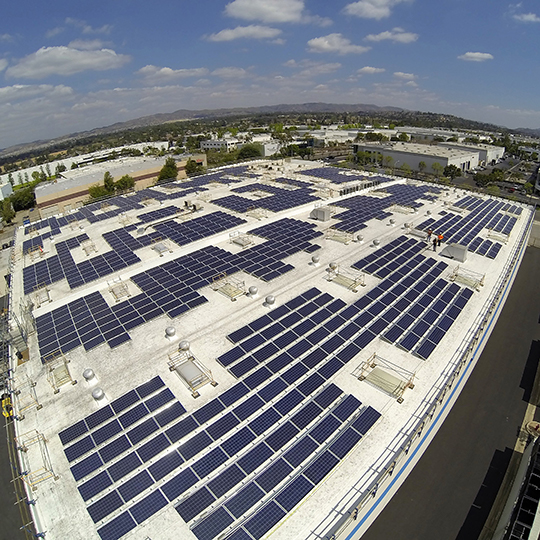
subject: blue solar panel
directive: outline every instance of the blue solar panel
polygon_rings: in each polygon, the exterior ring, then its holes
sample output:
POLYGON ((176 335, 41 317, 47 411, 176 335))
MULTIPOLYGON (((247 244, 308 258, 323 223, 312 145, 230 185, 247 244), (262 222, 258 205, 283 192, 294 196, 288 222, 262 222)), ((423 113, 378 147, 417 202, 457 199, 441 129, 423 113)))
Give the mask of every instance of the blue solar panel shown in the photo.
POLYGON ((327 416, 313 428, 310 432, 310 436, 314 439, 320 444, 325 440, 338 429, 341 424, 341 422, 332 416, 327 416))
POLYGON ((222 507, 199 523, 191 530, 199 540, 205 540, 215 538, 232 523, 234 520, 228 512, 222 507))
POLYGON ((86 458, 71 467, 71 471, 76 481, 81 479, 90 474, 99 468, 103 463, 101 459, 97 453, 93 453, 86 458))
POLYGON ((169 501, 173 501, 186 491, 198 481, 197 477, 189 467, 178 474, 162 486, 162 490, 169 501))
POLYGON ((300 475, 276 496, 275 500, 286 510, 289 512, 313 489, 313 484, 307 480, 304 476, 300 475))
POLYGON ((117 462, 112 465, 108 468, 108 472, 113 480, 113 481, 117 481, 143 464, 136 453, 131 453, 126 456, 117 462))
POLYGON ((256 418, 249 423, 249 427, 255 434, 259 435, 277 423, 281 418, 279 413, 273 408, 269 408, 256 418))
POLYGON ((331 452, 339 458, 339 459, 343 459, 348 452, 356 445, 361 438, 361 436, 358 432, 351 428, 348 428, 343 432, 335 442, 331 444, 329 448, 331 452))
POLYGON ((208 483, 208 487, 217 498, 221 497, 235 486, 244 480, 245 475, 236 464, 234 464, 223 471, 215 478, 208 483))
POLYGON ((158 376, 136 388, 136 390, 141 399, 144 398, 165 385, 161 378, 158 376))
POLYGON ((104 462, 107 463, 127 450, 131 448, 131 444, 125 435, 122 436, 108 444, 99 450, 99 453, 104 462))
POLYGON ((173 393, 167 388, 162 391, 156 395, 146 400, 145 404, 149 411, 152 412, 174 399, 173 393))
POLYGON ((263 463, 275 453, 262 441, 245 455, 240 458, 236 463, 243 469, 246 474, 250 474, 252 472, 263 463))
POLYGON ((155 415, 155 419, 161 427, 162 427, 177 419, 186 412, 185 408, 178 402, 174 402, 171 406, 166 408, 155 415))
POLYGON ((99 529, 98 532, 102 540, 117 540, 126 534, 137 525, 128 512, 126 511, 121 514, 99 529))
POLYGON ((141 441, 145 438, 149 436, 156 431, 159 427, 153 418, 150 418, 145 421, 132 429, 126 434, 133 445, 141 441))
POLYGON ((256 479, 257 484, 267 493, 271 491, 276 486, 291 473, 293 469, 290 465, 280 458, 273 463, 259 475, 256 479))
POLYGON ((113 483, 111 479, 106 471, 103 471, 97 475, 79 486, 78 489, 83 499, 83 500, 87 501, 108 487, 113 483))
POLYGON ((194 456, 203 450, 212 443, 212 439, 204 431, 197 434, 180 446, 178 450, 184 459, 187 460, 194 456))
POLYGON ((237 493, 229 500, 225 503, 225 507, 230 511, 235 518, 238 518, 244 514, 255 504, 264 497, 265 493, 253 482, 249 482, 242 490, 237 493))
POLYGON ((88 430, 87 426, 84 420, 82 420, 64 430, 59 433, 60 440, 64 446, 73 440, 87 432, 88 430))
POLYGON ((244 420, 253 414, 261 409, 264 405, 264 403, 258 395, 253 395, 234 409, 234 413, 240 420, 244 420))
POLYGON ((205 405, 193 413, 194 418, 201 424, 206 422, 215 416, 224 409, 223 405, 218 399, 213 399, 205 405))
POLYGON ((283 518, 286 513, 273 501, 264 507, 262 511, 258 513, 244 524, 245 529, 257 540, 259 539, 283 518))
POLYGON ((76 442, 70 446, 65 448, 64 451, 69 462, 73 461, 93 449, 95 445, 91 437, 92 436, 87 436, 82 439, 76 442))
POLYGON ((138 524, 143 522, 156 513, 162 508, 166 506, 168 502, 160 491, 156 490, 134 505, 130 509, 131 514, 138 524))
POLYGON ((358 419, 356 419, 352 425, 360 434, 364 435, 372 426, 381 415, 381 414, 370 406, 366 410, 362 412, 358 419))
POLYGON ((122 427, 119 422, 115 419, 95 431, 92 436, 97 446, 122 431, 122 427))
POLYGON ((123 502, 117 491, 113 491, 86 508, 95 524, 114 511, 122 506, 123 502))
POLYGON ((249 392, 249 389, 241 382, 235 385, 224 392, 219 396, 219 400, 226 406, 228 406, 239 400, 242 397, 249 392))
POLYGON ((153 480, 149 474, 146 470, 144 470, 128 480, 120 486, 119 485, 118 491, 124 500, 126 502, 127 502, 135 497, 153 484, 153 480))
POLYGON ((177 511, 183 519, 187 522, 189 521, 215 501, 215 498, 207 488, 203 487, 181 502, 176 508, 177 511))
POLYGON ((202 480, 227 460, 228 456, 224 453, 222 449, 218 447, 213 449, 202 457, 192 465, 192 469, 202 480))
POLYGON ((321 454, 319 456, 314 462, 305 469, 304 474, 313 484, 317 484, 339 463, 339 459, 327 450, 321 454))
POLYGON ((116 414, 120 413, 122 411, 128 407, 132 405, 140 399, 136 391, 132 390, 122 396, 111 403, 111 405, 116 414))

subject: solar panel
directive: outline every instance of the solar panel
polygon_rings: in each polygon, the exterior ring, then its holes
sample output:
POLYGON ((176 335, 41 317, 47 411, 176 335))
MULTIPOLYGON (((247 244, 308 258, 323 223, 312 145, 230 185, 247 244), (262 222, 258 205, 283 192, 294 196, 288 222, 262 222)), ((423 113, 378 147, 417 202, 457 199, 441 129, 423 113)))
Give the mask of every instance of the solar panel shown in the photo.
POLYGON ((215 478, 208 483, 208 487, 217 498, 221 497, 235 486, 244 480, 245 475, 235 463, 222 472, 215 478))
POLYGON ((140 399, 136 391, 132 390, 122 396, 111 403, 112 408, 116 414, 117 414, 124 410, 135 403, 140 399))
POLYGON ((117 540, 126 534, 137 525, 129 513, 126 511, 121 514, 100 528, 98 532, 102 540, 117 540))
POLYGON ((129 454, 117 462, 110 466, 107 470, 113 481, 117 481, 134 470, 143 464, 135 452, 129 454))
POLYGON ((94 448, 95 446, 91 436, 87 436, 82 439, 76 442, 70 446, 64 449, 65 454, 67 458, 70 462, 80 457, 94 448))
POLYGON ((314 462, 305 469, 304 474, 313 484, 317 485, 340 461, 331 453, 328 450, 319 455, 319 456, 314 462))
POLYGON ((289 513, 313 488, 313 484, 306 479, 302 474, 294 480, 276 496, 275 500, 289 513))
POLYGON ((198 421, 201 425, 209 420, 215 416, 224 409, 223 404, 217 399, 213 399, 205 405, 193 413, 194 418, 198 421))
POLYGON ((198 481, 197 477, 189 467, 178 474, 162 486, 162 491, 169 501, 173 501, 186 491, 198 481))
POLYGON ((68 428, 60 432, 59 435, 61 441, 63 445, 65 445, 88 431, 88 428, 84 420, 81 420, 68 428))
POLYGON ((246 419, 253 414, 259 410, 264 406, 264 403, 258 395, 253 395, 242 403, 235 407, 234 413, 241 421, 246 419))
POLYGON ((75 480, 78 481, 90 474, 99 468, 103 463, 100 457, 97 453, 93 453, 86 458, 71 467, 71 471, 73 475, 75 480))
POLYGON ((244 514, 265 495, 264 491, 257 485, 253 482, 249 482, 242 490, 238 492, 225 503, 225 506, 235 518, 238 518, 244 514))
POLYGON ((177 511, 183 519, 187 522, 189 521, 215 501, 215 498, 207 488, 203 487, 195 492, 189 497, 176 506, 177 511))
POLYGON ((159 510, 167 505, 167 500, 159 490, 155 490, 130 508, 130 513, 138 524, 140 524, 159 511, 159 510))
POLYGON ((184 459, 187 460, 194 456, 203 450, 212 443, 211 438, 204 431, 197 434, 180 446, 178 450, 184 459))
POLYGON ((273 455, 273 451, 263 442, 261 442, 246 454, 239 459, 237 463, 242 469, 246 474, 249 474, 259 467, 263 463, 273 455))
POLYGON ((106 471, 103 471, 97 475, 79 486, 78 489, 84 501, 87 501, 108 487, 113 483, 111 479, 106 471))
POLYGON ((199 540, 206 540, 211 538, 215 538, 234 521, 230 514, 222 507, 199 523, 191 530, 199 540))
POLYGON ((94 503, 87 507, 87 509, 94 523, 97 523, 124 504, 117 491, 112 491, 94 503))
POLYGON ((127 450, 131 448, 131 444, 125 435, 122 436, 108 444, 99 450, 99 453, 104 462, 107 463, 127 450))
POLYGON ((257 540, 258 540, 284 517, 286 513, 273 501, 263 507, 265 508, 245 523, 244 528, 257 540))

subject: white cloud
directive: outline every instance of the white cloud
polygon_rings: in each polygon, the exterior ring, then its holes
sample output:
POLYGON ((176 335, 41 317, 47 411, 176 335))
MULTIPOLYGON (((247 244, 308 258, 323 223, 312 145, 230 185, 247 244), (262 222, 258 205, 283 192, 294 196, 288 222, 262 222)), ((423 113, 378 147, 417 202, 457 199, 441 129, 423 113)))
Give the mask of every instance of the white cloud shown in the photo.
POLYGON ((238 78, 242 78, 248 75, 247 71, 242 68, 232 67, 222 67, 224 68, 219 68, 213 71, 212 71, 211 75, 226 79, 238 78))
POLYGON ((84 40, 79 39, 71 41, 67 47, 82 50, 96 50, 105 48, 107 44, 99 39, 91 40, 84 40))
POLYGON ((208 40, 216 42, 226 41, 230 41, 238 39, 268 39, 275 38, 282 33, 279 29, 258 25, 251 25, 247 26, 240 26, 233 29, 225 29, 217 33, 208 36, 208 40))
POLYGON ((84 21, 79 19, 67 17, 65 23, 76 27, 81 29, 84 34, 110 34, 114 26, 106 24, 100 27, 96 28, 89 25, 84 21))
POLYGON ((388 40, 399 43, 410 43, 414 42, 419 38, 418 34, 406 32, 401 28, 397 27, 389 31, 385 31, 378 34, 371 34, 366 36, 365 40, 375 42, 383 41, 384 40, 388 40))
POLYGON ((29 99, 36 98, 40 99, 53 97, 58 98, 64 98, 73 95, 73 90, 70 86, 59 85, 55 86, 51 85, 11 85, 13 86, 0 87, 0 105, 20 102, 24 102, 29 99))
POLYGON ((344 8, 344 12, 349 15, 353 15, 359 17, 379 20, 391 16, 392 8, 397 5, 404 2, 408 2, 410 0, 360 0, 349 4, 344 8))
POLYGON ((520 22, 524 22, 526 23, 530 22, 535 23, 539 23, 540 21, 540 17, 537 15, 531 12, 532 13, 520 14, 515 14, 511 17, 516 20, 520 22))
POLYGON ((56 36, 57 35, 61 34, 64 30, 64 28, 62 27, 56 27, 49 30, 45 33, 46 38, 51 38, 56 36))
POLYGON ((365 66, 357 71, 357 73, 361 75, 368 74, 376 74, 385 72, 385 68, 378 68, 369 66, 365 66))
POLYGON ((305 61, 298 64, 298 67, 303 67, 297 74, 298 77, 306 77, 308 78, 333 73, 343 66, 339 63, 322 63, 305 61))
POLYGON ((3 71, 8 65, 8 61, 4 59, 0 59, 0 71, 3 71))
POLYGON ((472 52, 468 52, 464 54, 457 57, 460 59, 466 61, 481 62, 494 59, 493 55, 489 54, 490 53, 472 52))
POLYGON ((304 0, 234 0, 226 5, 225 12, 228 16, 245 20, 255 20, 267 23, 308 23, 317 24, 321 26, 328 26, 332 22, 327 18, 311 15, 304 10, 304 0))
POLYGON ((167 67, 162 67, 162 68, 152 65, 147 65, 137 71, 136 73, 152 80, 157 79, 163 80, 164 79, 173 79, 191 77, 200 77, 208 74, 209 70, 206 68, 174 69, 167 67))
POLYGON ((412 80, 416 79, 416 75, 411 73, 401 72, 394 72, 394 74, 393 74, 396 78, 404 80, 412 80))
POLYGON ((366 53, 371 48, 352 44, 350 40, 344 37, 339 33, 335 33, 312 39, 308 41, 308 49, 310 52, 321 53, 356 54, 366 53))
POLYGON ((130 61, 130 56, 118 54, 114 51, 109 49, 87 51, 61 46, 59 47, 44 47, 20 60, 17 64, 9 68, 6 72, 6 76, 10 77, 34 79, 43 78, 52 75, 72 75, 86 70, 99 71, 118 68, 130 61))

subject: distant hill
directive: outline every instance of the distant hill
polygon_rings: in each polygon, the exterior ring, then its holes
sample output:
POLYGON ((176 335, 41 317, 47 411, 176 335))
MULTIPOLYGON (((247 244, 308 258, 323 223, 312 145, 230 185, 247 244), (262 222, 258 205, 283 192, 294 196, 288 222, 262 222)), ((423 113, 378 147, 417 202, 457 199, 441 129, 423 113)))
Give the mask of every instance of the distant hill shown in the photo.
POLYGON ((533 137, 540 137, 540 128, 535 129, 527 128, 518 128, 514 131, 533 137))
POLYGON ((406 125, 426 127, 439 127, 449 129, 466 129, 490 131, 502 131, 507 129, 496 125, 473 121, 451 115, 427 112, 412 111, 390 106, 382 107, 371 104, 340 104, 318 103, 305 103, 301 104, 284 104, 268 106, 241 108, 190 110, 182 109, 169 113, 156 114, 142 117, 125 122, 121 122, 87 131, 70 134, 50 140, 41 140, 30 143, 13 146, 0 151, 0 158, 7 158, 21 154, 39 151, 68 142, 95 136, 111 134, 134 129, 187 120, 199 120, 217 118, 272 114, 290 114, 353 113, 358 115, 378 117, 406 125))

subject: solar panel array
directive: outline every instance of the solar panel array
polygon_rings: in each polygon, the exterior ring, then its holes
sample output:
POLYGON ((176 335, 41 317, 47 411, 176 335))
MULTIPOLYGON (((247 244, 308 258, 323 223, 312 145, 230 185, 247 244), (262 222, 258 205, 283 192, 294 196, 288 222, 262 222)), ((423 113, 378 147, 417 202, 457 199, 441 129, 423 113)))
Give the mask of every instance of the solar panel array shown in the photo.
MULTIPOLYGON (((373 181, 373 178, 361 173, 355 173, 349 170, 345 171, 342 169, 331 167, 320 167, 306 170, 298 171, 299 174, 325 179, 337 184, 355 181, 362 181, 364 180, 373 181)), ((388 181, 390 179, 382 177, 383 179, 388 181)))
POLYGON ((381 198, 365 195, 357 195, 335 203, 336 206, 348 208, 348 210, 332 216, 341 221, 333 226, 334 229, 349 232, 354 232, 367 227, 367 222, 371 219, 377 219, 381 220, 391 216, 392 214, 389 210, 391 206, 398 205, 405 206, 416 209, 421 207, 424 203, 418 202, 419 199, 430 200, 434 200, 441 189, 430 186, 412 186, 399 184, 385 188, 385 193, 389 194, 387 197, 381 198))
POLYGON ((442 232, 447 243, 457 243, 468 247, 469 251, 494 259, 502 247, 502 243, 492 241, 478 236, 482 230, 487 229, 507 235, 510 235, 517 221, 517 217, 502 213, 506 211, 512 211, 515 215, 519 215, 518 211, 522 209, 497 200, 485 200, 469 195, 455 204, 470 211, 465 217, 451 212, 445 213, 443 217, 437 220, 430 218, 421 223, 417 228, 424 230, 430 228, 436 232, 442 232))
POLYGON ((157 378, 150 382, 146 391, 137 388, 59 434, 80 492, 103 540, 116 540, 169 504, 179 502, 176 509, 186 521, 196 522, 193 532, 200 538, 213 538, 234 521, 249 530, 266 517, 268 504, 294 506, 312 490, 360 440, 380 416, 373 408, 364 406, 353 396, 347 396, 334 384, 326 381, 335 371, 327 369, 321 356, 299 375, 291 368, 269 381, 247 377, 189 415, 157 378), (260 496, 245 500, 245 489, 261 491, 260 496), (234 517, 224 521, 217 518, 224 512, 234 517), (209 515, 206 509, 211 505, 214 512, 209 515), (296 487, 300 483, 304 485, 300 493, 296 487), (244 509, 238 514, 240 504, 244 509))
POLYGON ((320 199, 312 194, 313 189, 310 187, 303 187, 293 190, 288 190, 265 184, 254 183, 249 185, 233 189, 233 191, 242 192, 263 191, 272 194, 269 196, 256 199, 250 199, 236 195, 231 195, 212 200, 214 204, 239 212, 244 213, 253 208, 261 208, 276 212, 296 207, 320 199))

